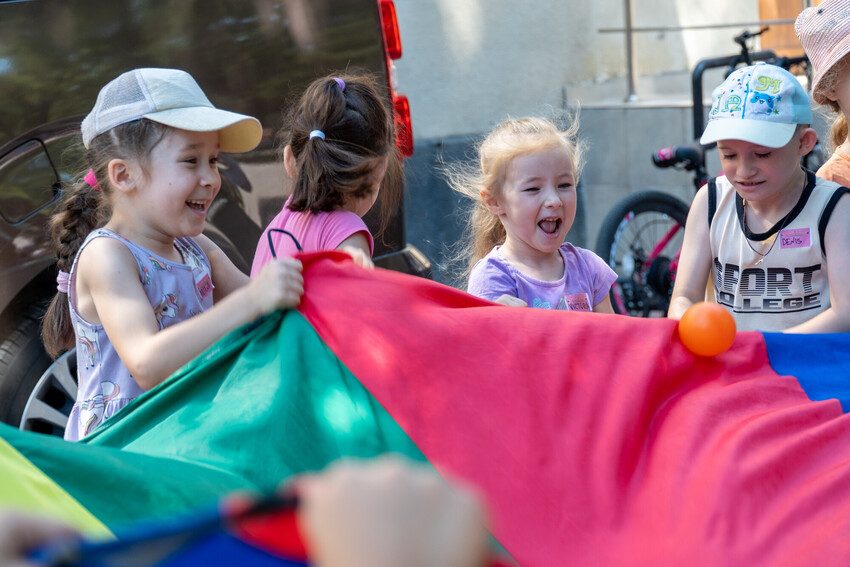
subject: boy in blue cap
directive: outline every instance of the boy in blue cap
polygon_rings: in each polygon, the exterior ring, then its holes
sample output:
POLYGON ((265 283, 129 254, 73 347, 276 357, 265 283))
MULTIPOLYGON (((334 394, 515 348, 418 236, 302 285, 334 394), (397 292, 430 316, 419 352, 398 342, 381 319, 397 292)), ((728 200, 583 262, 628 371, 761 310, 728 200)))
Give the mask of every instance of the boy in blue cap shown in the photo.
POLYGON ((705 283, 711 278, 714 300, 731 311, 739 330, 810 332, 850 332, 850 286, 846 280, 850 274, 850 223, 841 221, 850 217, 850 199, 841 199, 848 189, 817 177, 800 166, 800 159, 811 151, 817 140, 808 96, 795 77, 778 66, 759 64, 734 71, 713 93, 713 103, 701 144, 716 142, 724 175, 711 180, 697 195, 690 209, 668 317, 678 319, 691 304, 712 296, 705 283), (839 222, 829 222, 836 215, 839 222))

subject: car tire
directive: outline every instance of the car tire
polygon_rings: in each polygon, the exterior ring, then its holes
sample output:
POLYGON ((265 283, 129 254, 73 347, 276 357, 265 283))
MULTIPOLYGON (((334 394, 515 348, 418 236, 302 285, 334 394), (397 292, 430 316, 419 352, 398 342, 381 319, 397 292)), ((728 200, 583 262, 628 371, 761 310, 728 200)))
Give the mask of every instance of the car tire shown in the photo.
POLYGON ((20 420, 31 393, 39 378, 52 362, 43 347, 40 334, 40 325, 45 309, 43 304, 35 302, 18 314, 17 319, 7 330, 6 334, 0 340, 0 421, 16 426, 20 425, 20 420))

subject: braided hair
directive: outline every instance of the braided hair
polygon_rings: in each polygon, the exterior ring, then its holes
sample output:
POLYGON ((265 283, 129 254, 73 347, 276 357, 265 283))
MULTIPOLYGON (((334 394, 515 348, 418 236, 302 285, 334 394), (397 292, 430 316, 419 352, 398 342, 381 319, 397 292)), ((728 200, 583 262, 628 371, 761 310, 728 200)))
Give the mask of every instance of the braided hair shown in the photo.
MULTIPOLYGON (((146 165, 151 152, 168 131, 168 127, 148 120, 143 119, 117 126, 93 139, 88 150, 84 151, 85 159, 96 179, 94 183, 81 173, 77 181, 67 189, 67 193, 58 210, 50 219, 49 232, 59 271, 69 273, 79 250, 89 233, 105 224, 109 218, 111 189, 107 181, 108 177, 107 170, 109 162, 114 159, 137 160, 141 165, 146 165)), ((41 335, 47 352, 54 357, 74 346, 74 333, 67 294, 59 290, 52 300, 42 321, 41 335)))

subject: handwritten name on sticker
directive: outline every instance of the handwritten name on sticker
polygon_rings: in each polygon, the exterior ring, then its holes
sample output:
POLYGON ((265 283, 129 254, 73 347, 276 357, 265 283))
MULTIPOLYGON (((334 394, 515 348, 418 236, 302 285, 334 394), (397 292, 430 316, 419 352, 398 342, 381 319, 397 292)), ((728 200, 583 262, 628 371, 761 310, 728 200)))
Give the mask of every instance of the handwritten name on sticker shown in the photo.
POLYGON ((811 237, 810 228, 805 228, 785 229, 780 231, 779 236, 781 249, 800 248, 809 248, 811 245, 811 237))
POLYGON ((205 274, 200 280, 196 281, 196 287, 199 294, 201 298, 206 298, 213 290, 213 285, 209 274, 205 274))
POLYGON ((592 311, 587 293, 578 293, 565 296, 566 302, 569 310, 574 311, 592 311))

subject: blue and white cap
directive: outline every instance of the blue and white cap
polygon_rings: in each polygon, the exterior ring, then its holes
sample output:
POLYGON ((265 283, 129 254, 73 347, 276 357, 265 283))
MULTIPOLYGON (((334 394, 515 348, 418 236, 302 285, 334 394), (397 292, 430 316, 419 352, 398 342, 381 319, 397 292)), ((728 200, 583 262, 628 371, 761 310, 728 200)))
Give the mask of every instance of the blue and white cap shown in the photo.
POLYGON ((709 115, 709 122, 700 140, 703 145, 723 140, 741 140, 762 146, 776 148, 788 144, 798 124, 811 124, 813 120, 810 99, 797 78, 783 68, 763 63, 738 69, 713 91, 713 103, 709 115))

